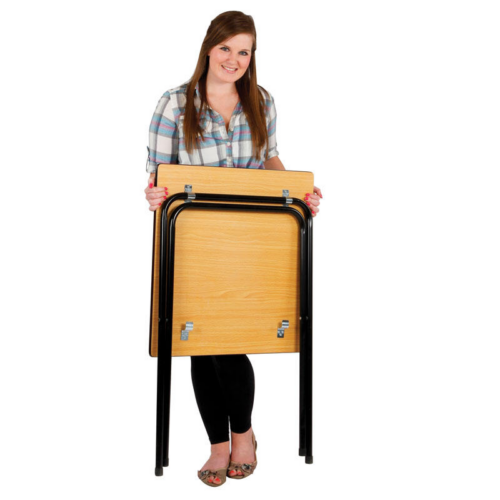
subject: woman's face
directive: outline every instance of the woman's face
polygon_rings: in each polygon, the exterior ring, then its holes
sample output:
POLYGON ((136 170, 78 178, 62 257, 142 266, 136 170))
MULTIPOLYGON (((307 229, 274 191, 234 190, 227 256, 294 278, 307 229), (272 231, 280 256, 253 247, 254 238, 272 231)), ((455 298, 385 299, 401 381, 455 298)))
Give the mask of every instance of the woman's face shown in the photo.
POLYGON ((252 36, 248 34, 239 34, 213 47, 209 53, 209 70, 211 77, 226 83, 234 82, 243 76, 250 63, 253 40, 252 36))

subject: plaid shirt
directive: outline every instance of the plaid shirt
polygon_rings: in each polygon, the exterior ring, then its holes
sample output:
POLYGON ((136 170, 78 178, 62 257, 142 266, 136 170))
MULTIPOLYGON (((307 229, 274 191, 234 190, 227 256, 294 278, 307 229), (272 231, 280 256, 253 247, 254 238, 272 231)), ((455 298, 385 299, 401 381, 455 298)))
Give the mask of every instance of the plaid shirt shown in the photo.
MULTIPOLYGON (((257 159, 252 156, 252 146, 250 129, 240 101, 236 106, 231 117, 227 132, 223 117, 210 107, 200 118, 200 123, 204 133, 204 141, 198 143, 192 154, 188 154, 185 148, 185 141, 183 128, 187 83, 163 93, 158 103, 150 125, 149 136, 148 160, 146 168, 148 173, 156 172, 159 163, 228 167, 264 169, 265 147, 261 153, 261 157, 257 159)), ((269 100, 261 89, 265 99, 265 108, 269 145, 269 159, 278 155, 276 139, 276 110, 273 97, 269 94, 269 100)), ((201 101, 197 84, 195 96, 195 106, 199 112, 201 101)))

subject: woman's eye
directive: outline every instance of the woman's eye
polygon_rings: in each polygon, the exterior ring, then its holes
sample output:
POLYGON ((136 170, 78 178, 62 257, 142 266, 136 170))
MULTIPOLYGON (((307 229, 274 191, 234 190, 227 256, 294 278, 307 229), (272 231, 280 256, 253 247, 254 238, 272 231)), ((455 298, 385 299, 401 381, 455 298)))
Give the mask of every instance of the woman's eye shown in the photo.
MULTIPOLYGON (((245 56, 249 55, 248 54, 248 52, 246 51, 242 51, 239 53, 245 56)), ((230 49, 227 47, 221 47, 221 50, 226 51, 230 49)))

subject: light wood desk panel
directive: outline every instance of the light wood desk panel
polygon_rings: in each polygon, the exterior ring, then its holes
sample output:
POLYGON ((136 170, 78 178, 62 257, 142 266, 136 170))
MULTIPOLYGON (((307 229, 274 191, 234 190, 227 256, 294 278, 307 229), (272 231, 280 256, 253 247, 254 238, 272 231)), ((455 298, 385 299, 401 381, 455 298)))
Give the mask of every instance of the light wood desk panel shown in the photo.
MULTIPOLYGON (((204 210, 184 210, 178 217, 176 227, 173 328, 172 333, 172 356, 225 354, 299 352, 299 224, 291 214, 204 210), (181 340, 181 331, 189 320, 194 324, 187 340, 181 340), (277 338, 277 331, 283 319, 290 321, 283 338, 277 338)), ((167 186, 169 195, 185 191, 185 185, 192 185, 192 193, 215 193, 281 197, 283 189, 289 189, 288 197, 303 199, 306 193, 312 193, 314 181, 312 172, 282 171, 177 165, 159 165, 156 186, 167 186)), ((154 241, 150 344, 150 356, 157 356, 159 279, 159 213, 155 212, 155 234, 154 241)), ((169 207, 170 212, 184 200, 169 207)), ((302 209, 296 205, 291 206, 302 213, 302 209)))

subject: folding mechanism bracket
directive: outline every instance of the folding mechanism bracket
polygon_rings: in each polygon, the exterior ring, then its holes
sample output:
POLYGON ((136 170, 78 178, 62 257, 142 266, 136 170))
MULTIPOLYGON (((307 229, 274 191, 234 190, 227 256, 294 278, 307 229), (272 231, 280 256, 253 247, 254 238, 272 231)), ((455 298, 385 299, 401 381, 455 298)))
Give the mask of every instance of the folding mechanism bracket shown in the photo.
POLYGON ((181 330, 181 340, 188 340, 189 333, 192 329, 193 331, 193 322, 186 322, 186 328, 185 330, 181 330))
POLYGON ((282 205, 284 206, 288 206, 286 205, 292 204, 293 201, 292 198, 289 198, 289 190, 283 189, 282 192, 283 197, 287 198, 286 199, 286 203, 282 205))
POLYGON ((278 328, 277 333, 277 337, 280 338, 284 338, 284 335, 285 329, 289 327, 289 321, 287 320, 282 320, 282 323, 281 328, 278 328))
POLYGON ((196 198, 196 194, 194 193, 192 193, 192 185, 185 185, 184 190, 184 192, 189 193, 188 196, 189 197, 185 200, 183 201, 186 203, 191 203, 192 200, 196 198))

